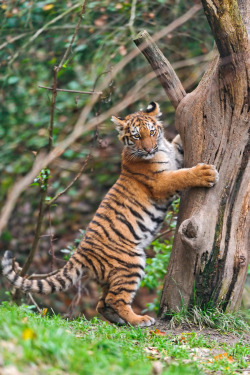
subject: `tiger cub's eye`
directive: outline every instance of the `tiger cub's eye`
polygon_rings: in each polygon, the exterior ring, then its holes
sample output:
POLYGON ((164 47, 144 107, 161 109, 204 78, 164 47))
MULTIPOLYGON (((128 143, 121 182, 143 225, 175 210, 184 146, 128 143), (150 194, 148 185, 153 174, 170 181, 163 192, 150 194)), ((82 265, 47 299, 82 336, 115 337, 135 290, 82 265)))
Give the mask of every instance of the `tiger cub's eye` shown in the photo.
POLYGON ((135 134, 134 136, 133 134, 133 138, 137 139, 141 137, 140 136, 139 134, 135 134))
POLYGON ((155 134, 155 130, 151 130, 150 133, 151 137, 152 136, 155 134))

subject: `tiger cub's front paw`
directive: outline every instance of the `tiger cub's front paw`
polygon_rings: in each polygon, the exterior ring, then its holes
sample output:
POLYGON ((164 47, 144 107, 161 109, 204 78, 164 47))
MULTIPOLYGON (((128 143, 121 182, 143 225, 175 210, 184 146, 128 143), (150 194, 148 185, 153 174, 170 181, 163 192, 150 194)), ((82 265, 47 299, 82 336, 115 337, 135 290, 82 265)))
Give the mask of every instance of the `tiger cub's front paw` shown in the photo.
POLYGON ((202 163, 199 163, 199 164, 192 168, 192 172, 195 176, 195 186, 204 187, 211 187, 215 185, 219 180, 219 174, 214 165, 210 165, 202 163))

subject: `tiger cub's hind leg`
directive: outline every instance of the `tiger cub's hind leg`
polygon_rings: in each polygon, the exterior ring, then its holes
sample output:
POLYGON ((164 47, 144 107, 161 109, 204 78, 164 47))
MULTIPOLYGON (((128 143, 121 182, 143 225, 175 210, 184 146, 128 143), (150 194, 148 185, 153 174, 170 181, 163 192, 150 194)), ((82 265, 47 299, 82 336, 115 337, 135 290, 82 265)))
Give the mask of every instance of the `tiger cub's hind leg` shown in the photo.
POLYGON ((99 313, 106 319, 110 322, 113 323, 121 324, 125 324, 125 321, 122 319, 120 317, 112 308, 106 305, 105 300, 106 297, 108 292, 108 287, 103 287, 103 292, 102 296, 99 301, 96 310, 97 308, 98 313, 99 313))
POLYGON ((142 316, 135 314, 132 309, 131 305, 132 299, 133 301, 134 292, 124 291, 125 288, 119 292, 116 290, 112 290, 112 284, 110 289, 105 299, 105 304, 114 311, 115 311, 122 320, 134 326, 140 326, 140 327, 153 325, 155 322, 154 318, 146 315, 142 316))

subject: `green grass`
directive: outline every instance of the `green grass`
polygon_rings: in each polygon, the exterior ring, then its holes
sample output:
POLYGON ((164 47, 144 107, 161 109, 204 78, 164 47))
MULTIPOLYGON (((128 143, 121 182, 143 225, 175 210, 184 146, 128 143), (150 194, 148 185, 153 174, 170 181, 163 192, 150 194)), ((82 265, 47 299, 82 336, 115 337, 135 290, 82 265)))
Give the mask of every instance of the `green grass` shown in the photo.
POLYGON ((229 332, 238 333, 243 331, 250 332, 250 326, 247 321, 249 317, 249 312, 241 313, 237 312, 231 313, 226 313, 218 308, 214 307, 203 309, 199 306, 195 306, 188 309, 184 307, 177 312, 173 312, 170 314, 170 326, 174 328, 179 325, 185 324, 192 328, 192 325, 198 326, 201 329, 205 327, 208 327, 216 329, 222 332, 229 332))
POLYGON ((224 374, 232 374, 243 368, 248 366, 247 356, 250 352, 250 347, 242 341, 233 345, 220 344, 195 333, 185 334, 178 336, 165 335, 161 332, 153 328, 149 330, 130 327, 118 327, 106 323, 96 318, 91 321, 81 318, 71 321, 64 320, 59 316, 47 314, 43 317, 32 312, 25 306, 19 307, 4 302, 0 307, 0 373, 12 369, 13 375, 17 370, 21 373, 50 374, 93 374, 98 375, 114 374, 137 375, 151 374, 155 361, 160 360, 163 366, 162 374, 189 374, 198 375, 214 371, 220 371, 224 374), (214 347, 220 353, 225 353, 220 357, 214 358, 214 347))

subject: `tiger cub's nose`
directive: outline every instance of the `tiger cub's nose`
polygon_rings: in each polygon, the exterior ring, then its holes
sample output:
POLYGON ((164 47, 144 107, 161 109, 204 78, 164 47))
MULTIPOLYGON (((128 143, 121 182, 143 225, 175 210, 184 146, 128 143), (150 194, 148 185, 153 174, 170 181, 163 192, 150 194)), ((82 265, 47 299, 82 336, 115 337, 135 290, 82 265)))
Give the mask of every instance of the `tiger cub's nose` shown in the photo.
POLYGON ((153 152, 153 148, 145 147, 144 146, 144 150, 148 153, 151 154, 153 152))

